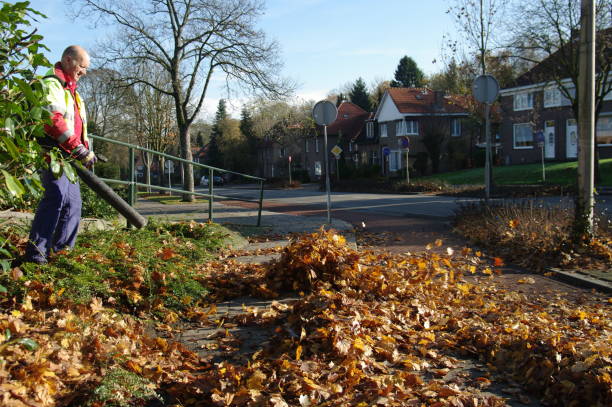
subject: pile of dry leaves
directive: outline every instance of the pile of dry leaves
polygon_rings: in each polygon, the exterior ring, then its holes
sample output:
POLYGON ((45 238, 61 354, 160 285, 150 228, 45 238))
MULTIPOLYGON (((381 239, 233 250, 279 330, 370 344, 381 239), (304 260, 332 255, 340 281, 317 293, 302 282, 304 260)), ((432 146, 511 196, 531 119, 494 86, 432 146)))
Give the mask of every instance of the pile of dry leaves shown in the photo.
MULTIPOLYGON (((344 238, 328 230, 302 237, 284 249, 280 260, 265 266, 243 265, 229 261, 205 264, 201 271, 209 282, 212 297, 218 299, 248 294, 272 297, 287 289, 304 292, 299 300, 261 323, 275 322, 276 333, 270 345, 252 355, 247 364, 233 364, 226 361, 211 365, 179 346, 160 339, 147 339, 140 324, 104 309, 99 302, 77 310, 36 310, 26 301, 21 308, 0 312, 0 328, 10 336, 0 348, 0 401, 6 406, 65 405, 85 389, 95 388, 107 370, 117 366, 144 378, 171 403, 178 405, 259 406, 502 406, 505 400, 483 391, 501 378, 512 380, 552 405, 612 406, 612 324, 610 316, 611 301, 595 296, 581 304, 569 303, 562 297, 529 296, 495 289, 493 273, 469 248, 453 255, 427 252, 411 256, 355 251, 346 246, 344 238), (474 378, 451 374, 468 357, 486 364, 486 372, 474 378), (461 277, 465 274, 483 275, 477 284, 468 283, 461 277)), ((259 318, 250 318, 248 323, 257 323, 259 318)))

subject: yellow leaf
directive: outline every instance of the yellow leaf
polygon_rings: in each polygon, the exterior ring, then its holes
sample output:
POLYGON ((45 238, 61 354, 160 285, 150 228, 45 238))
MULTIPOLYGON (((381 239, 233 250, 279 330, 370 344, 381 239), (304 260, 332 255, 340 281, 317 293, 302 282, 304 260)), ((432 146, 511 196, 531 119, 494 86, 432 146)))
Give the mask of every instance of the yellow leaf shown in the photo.
POLYGON ((353 347, 362 351, 365 351, 365 349, 363 341, 362 342, 361 338, 356 338, 354 342, 353 343, 353 347))
POLYGON ((296 350, 296 357, 295 355, 296 360, 300 360, 302 353, 303 348, 301 347, 303 346, 299 345, 296 350))
POLYGON ((265 381, 266 377, 266 376, 262 371, 258 370, 256 370, 249 378, 247 381, 247 386, 249 390, 257 390, 261 391, 264 390, 263 382, 265 381))

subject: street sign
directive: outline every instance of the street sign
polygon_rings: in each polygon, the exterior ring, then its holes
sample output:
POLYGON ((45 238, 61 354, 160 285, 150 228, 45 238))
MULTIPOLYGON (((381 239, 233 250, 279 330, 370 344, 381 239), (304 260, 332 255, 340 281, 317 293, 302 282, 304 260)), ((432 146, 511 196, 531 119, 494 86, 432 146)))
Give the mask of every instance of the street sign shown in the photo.
POLYGON ((544 143, 545 139, 544 137, 544 133, 541 131, 536 131, 534 134, 534 138, 536 142, 540 143, 544 143))
POLYGON ((475 98, 478 102, 490 104, 494 102, 498 95, 499 91, 499 83, 493 76, 489 75, 479 75, 474 81, 472 87, 473 94, 475 98))
POLYGON ((335 145, 331 150, 332 154, 337 158, 339 157, 343 150, 337 145, 335 145))
POLYGON ((337 109, 335 105, 331 102, 324 100, 316 103, 314 107, 312 112, 315 122, 319 125, 325 126, 329 125, 335 121, 337 117, 337 109))
POLYGON ((403 149, 408 149, 409 147, 409 139, 407 136, 403 136, 398 138, 398 146, 403 149))
POLYGON ((389 147, 383 147, 382 152, 384 156, 389 156, 391 151, 389 147))

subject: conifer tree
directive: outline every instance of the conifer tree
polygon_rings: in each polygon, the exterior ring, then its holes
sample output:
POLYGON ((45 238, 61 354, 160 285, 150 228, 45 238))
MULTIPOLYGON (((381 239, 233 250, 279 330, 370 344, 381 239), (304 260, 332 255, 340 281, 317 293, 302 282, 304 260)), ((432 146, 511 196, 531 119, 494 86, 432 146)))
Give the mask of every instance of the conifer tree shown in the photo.
POLYGON ((410 57, 404 55, 400 60, 395 72, 394 81, 390 82, 392 87, 423 87, 425 80, 425 76, 414 60, 410 57))
POLYGON ((358 78, 354 84, 349 94, 349 98, 351 102, 362 108, 367 112, 370 112, 372 108, 370 97, 367 91, 366 84, 362 78, 358 78))

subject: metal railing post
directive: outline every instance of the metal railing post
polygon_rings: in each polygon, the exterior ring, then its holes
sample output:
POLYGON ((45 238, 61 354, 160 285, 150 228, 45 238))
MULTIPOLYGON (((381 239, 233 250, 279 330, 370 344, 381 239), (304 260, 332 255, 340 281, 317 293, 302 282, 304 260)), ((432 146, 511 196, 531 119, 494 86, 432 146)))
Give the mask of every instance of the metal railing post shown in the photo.
POLYGON ((258 212, 257 227, 261 226, 261 218, 263 202, 264 186, 264 181, 262 180, 260 180, 260 190, 259 205, 258 212))
MULTIPOLYGON (((128 152, 129 150, 129 164, 128 168, 129 172, 129 176, 128 197, 128 201, 129 205, 133 207, 135 203, 136 190, 135 179, 135 152, 133 147, 129 147, 128 152)), ((128 222, 127 226, 129 227, 133 226, 128 222)))
POLYGON ((209 169, 209 177, 208 175, 209 183, 209 203, 208 218, 211 223, 213 219, 213 169, 209 169))

